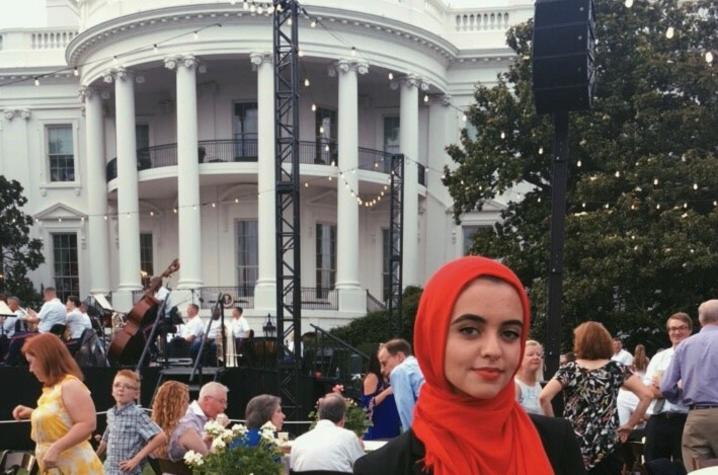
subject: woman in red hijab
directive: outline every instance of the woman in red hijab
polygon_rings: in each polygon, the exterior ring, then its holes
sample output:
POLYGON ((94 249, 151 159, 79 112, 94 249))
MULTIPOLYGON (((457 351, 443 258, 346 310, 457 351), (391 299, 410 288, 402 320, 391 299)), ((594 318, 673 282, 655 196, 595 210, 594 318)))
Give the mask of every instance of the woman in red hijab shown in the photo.
POLYGON ((575 475, 584 473, 580 452, 571 427, 566 421, 527 414, 516 401, 513 380, 521 362, 530 324, 529 302, 522 284, 512 271, 498 262, 480 257, 465 257, 446 264, 434 274, 425 287, 418 310, 414 334, 415 353, 425 378, 416 407, 412 429, 356 462, 353 473, 363 475, 401 474, 468 475, 541 475, 558 474, 575 475))

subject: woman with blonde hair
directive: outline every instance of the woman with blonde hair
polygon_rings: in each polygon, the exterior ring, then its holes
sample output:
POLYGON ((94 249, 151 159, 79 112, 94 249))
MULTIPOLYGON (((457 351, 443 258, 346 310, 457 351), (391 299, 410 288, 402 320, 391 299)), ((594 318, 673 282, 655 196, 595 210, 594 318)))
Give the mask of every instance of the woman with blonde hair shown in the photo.
POLYGON ((163 383, 158 389, 153 401, 152 410, 152 419, 160 426, 166 437, 166 443, 154 452, 154 457, 162 459, 168 459, 168 445, 171 437, 180 420, 185 414, 189 405, 189 390, 187 385, 176 381, 169 380, 163 383))
POLYGON ((526 340, 524 355, 518 371, 514 379, 516 386, 516 398, 519 403, 527 412, 531 413, 544 415, 544 412, 540 405, 539 398, 542 388, 540 382, 543 377, 543 367, 544 361, 542 344, 534 340, 526 340))
POLYGON ((104 474, 104 467, 88 441, 96 426, 96 413, 94 404, 89 391, 82 381, 83 377, 82 372, 62 341, 52 333, 41 333, 26 340, 22 347, 22 351, 29 365, 29 369, 43 385, 42 394, 37 402, 37 409, 21 405, 14 408, 12 415, 16 420, 31 419, 31 437, 36 443, 35 454, 40 467, 40 474, 54 469, 65 475, 87 475, 104 474))
POLYGON ((614 475, 620 472, 621 464, 614 452, 619 441, 625 442, 630 432, 641 420, 652 399, 652 393, 642 382, 640 377, 632 374, 629 368, 610 359, 613 353, 612 339, 610 334, 602 324, 594 321, 586 321, 574 329, 574 349, 577 359, 560 367, 556 374, 541 392, 540 400, 546 414, 553 415, 550 402, 562 389, 566 394, 566 404, 564 415, 572 424, 580 445, 585 468, 590 475, 614 475), (640 401, 636 410, 625 424, 619 426, 617 411, 617 394, 621 386, 636 394, 640 401))

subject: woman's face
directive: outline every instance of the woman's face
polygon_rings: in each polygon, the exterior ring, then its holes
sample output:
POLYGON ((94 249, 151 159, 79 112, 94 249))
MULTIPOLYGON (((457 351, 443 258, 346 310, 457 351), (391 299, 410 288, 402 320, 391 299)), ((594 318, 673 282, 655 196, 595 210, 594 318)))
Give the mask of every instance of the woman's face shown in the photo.
POLYGON ((30 372, 33 373, 40 382, 44 383, 45 374, 43 372, 39 362, 36 357, 30 354, 26 354, 25 357, 28 363, 30 372))
POLYGON ((278 432, 282 429, 285 418, 286 417, 282 410, 281 406, 277 404, 277 406, 270 419, 270 420, 275 427, 278 432))
POLYGON ((534 372, 541 368, 543 364, 543 352, 541 348, 537 346, 533 345, 526 346, 522 363, 522 369, 534 372))
POLYGON ((494 397, 511 381, 520 361, 523 311, 520 298, 516 290, 507 283, 484 279, 477 279, 462 292, 456 302, 452 314, 446 343, 444 369, 446 378, 455 391, 475 398, 486 399, 494 397))

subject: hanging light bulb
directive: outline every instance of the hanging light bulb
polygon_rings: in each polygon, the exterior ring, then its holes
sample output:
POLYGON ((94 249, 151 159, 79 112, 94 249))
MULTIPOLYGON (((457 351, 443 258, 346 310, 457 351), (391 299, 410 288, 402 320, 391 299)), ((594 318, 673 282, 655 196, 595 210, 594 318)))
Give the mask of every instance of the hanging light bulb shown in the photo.
POLYGON ((467 122, 468 118, 467 114, 463 114, 462 118, 463 122, 467 122))
POLYGON ((604 206, 605 209, 608 209, 609 207, 609 203, 605 203, 604 206))
POLYGON ((234 202, 237 203, 239 203, 239 199, 237 198, 235 198, 234 202))
POLYGON ((582 204, 582 208, 584 208, 585 209, 587 205, 586 204, 584 201, 582 204))
POLYGON ((633 5, 633 0, 625 0, 625 4, 626 8, 631 8, 633 5))
POLYGON ((320 134, 323 134, 324 132, 324 127, 322 126, 320 126, 319 131, 320 134))
POLYGON ((287 24, 290 26, 292 26, 293 23, 292 18, 290 18, 287 20, 287 24))
POLYGON ((618 178, 620 178, 620 171, 616 171, 615 173, 615 177, 618 178))
POLYGON ((388 74, 388 78, 391 82, 394 78, 394 76, 392 72, 389 72, 388 74))
POLYGON ((35 77, 34 80, 34 84, 35 86, 39 86, 40 84, 39 78, 37 77, 35 77))
POLYGON ((688 204, 687 202, 683 204, 683 208, 686 209, 688 208, 688 204))
POLYGON ((247 0, 244 0, 243 3, 243 8, 244 10, 248 10, 249 9, 249 5, 247 0))
POLYGON ((304 185, 305 188, 308 188, 309 187, 309 183, 307 182, 305 182, 304 185))
MULTIPOLYGON (((261 5, 260 4, 257 8, 257 13, 261 15, 263 13, 263 9, 261 5)), ((290 20, 291 22, 291 19, 290 20)))
POLYGON ((653 182, 654 186, 658 186, 659 182, 659 179, 658 178, 654 178, 653 182))
POLYGON ((540 147, 538 151, 538 154, 541 155, 542 155, 544 151, 543 147, 540 147))
POLYGON ((502 131, 500 135, 501 137, 501 139, 505 139, 506 137, 506 136, 505 132, 502 131))
POLYGON ((158 46, 155 42, 155 44, 153 44, 153 51, 154 53, 158 53, 158 46))
POLYGON ((298 51, 298 55, 300 58, 304 56, 304 51, 300 49, 298 51))
POLYGON ((675 34, 675 30, 673 26, 667 28, 665 35, 667 39, 671 39, 673 38, 675 34))
POLYGON ((713 52, 709 51, 705 53, 705 61, 710 64, 713 62, 714 58, 713 52))
POLYGON ((660 204, 657 204, 656 207, 657 210, 660 210, 661 206, 660 204))
POLYGON ((582 167, 582 162, 583 161, 579 160, 577 162, 577 167, 580 167, 578 168, 582 167))
POLYGON ((216 208, 216 203, 214 202, 212 202, 211 205, 212 208, 216 208))
POLYGON ((424 99, 423 98, 424 103, 428 103, 429 101, 429 96, 425 94, 424 99))
POLYGON ((108 220, 108 216, 106 215, 103 217, 106 222, 108 220))
POLYGON ((305 78, 304 82, 304 86, 307 87, 311 86, 310 85, 310 80, 307 78, 305 78))
POLYGON ((173 213, 176 214, 177 214, 178 211, 177 208, 173 208, 173 213))
POLYGON ((310 27, 313 28, 315 28, 317 24, 316 20, 312 19, 310 23, 310 27))
POLYGON ((698 190, 699 187, 697 183, 694 183, 693 185, 693 189, 696 190, 698 190))
POLYGON ((314 113, 317 109, 316 104, 312 104, 311 109, 314 113))
POLYGON ((194 31, 193 34, 194 40, 197 40, 199 37, 199 33, 198 31, 194 31))
POLYGON ((357 53, 356 47, 352 46, 351 51, 351 55, 356 57, 357 53))
POLYGON ((77 67, 74 67, 73 71, 73 75, 76 77, 79 76, 79 71, 77 67))

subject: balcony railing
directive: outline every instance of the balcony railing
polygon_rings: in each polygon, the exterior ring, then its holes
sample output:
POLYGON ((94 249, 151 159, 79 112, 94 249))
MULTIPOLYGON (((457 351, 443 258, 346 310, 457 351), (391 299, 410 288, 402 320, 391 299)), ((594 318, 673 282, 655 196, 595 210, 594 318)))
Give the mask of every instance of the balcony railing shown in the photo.
POLYGON ((203 287, 199 289, 200 303, 200 307, 208 309, 214 307, 217 303, 217 299, 221 293, 223 295, 229 295, 232 302, 225 300, 225 307, 228 303, 232 306, 238 306, 244 309, 248 309, 254 308, 254 285, 247 286, 234 286, 212 287, 203 287))
MULTIPOLYGON (((198 142, 198 159, 200 163, 256 162, 258 157, 256 136, 251 138, 216 140, 206 140, 198 142)), ((339 165, 338 149, 335 141, 320 139, 316 141, 299 141, 299 159, 301 164, 328 165, 339 165)), ((137 167, 139 171, 150 169, 177 165, 177 144, 173 143, 137 149, 137 167)), ((358 162, 359 169, 384 173, 389 173, 391 169, 391 154, 383 151, 362 147, 358 147, 358 162)), ((107 181, 117 178, 117 160, 114 158, 106 164, 106 173, 107 181)), ((420 165, 419 183, 424 184, 423 166, 420 165)))
POLYGON ((338 297, 336 289, 332 289, 317 287, 302 287, 301 292, 302 309, 321 310, 338 310, 338 297))

